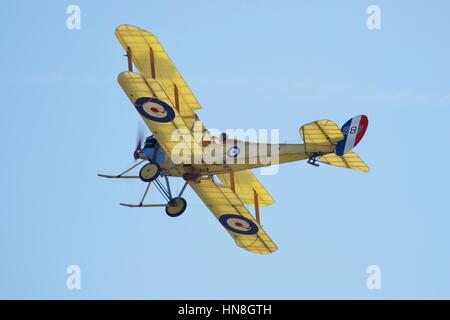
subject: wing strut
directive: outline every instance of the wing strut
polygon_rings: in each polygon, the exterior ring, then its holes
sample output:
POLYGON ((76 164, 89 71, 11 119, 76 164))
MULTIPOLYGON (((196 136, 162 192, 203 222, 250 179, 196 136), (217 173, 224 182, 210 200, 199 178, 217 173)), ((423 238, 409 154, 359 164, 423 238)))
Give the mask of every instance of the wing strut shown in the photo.
POLYGON ((230 186, 233 193, 236 193, 235 188, 235 184, 234 173, 231 169, 230 174, 230 186))
POLYGON ((258 195, 256 191, 254 190, 253 189, 254 193, 254 200, 255 214, 257 223, 260 225, 260 219, 259 202, 258 195))
POLYGON ((179 95, 178 88, 175 83, 173 83, 174 89, 175 105, 175 107, 178 113, 180 113, 179 95))
POLYGON ((149 53, 150 57, 150 72, 152 79, 156 79, 155 66, 155 62, 153 50, 151 47, 149 47, 150 49, 149 53))
POLYGON ((131 72, 133 72, 132 54, 132 52, 130 48, 131 47, 127 47, 127 54, 126 54, 128 62, 128 70, 131 72))

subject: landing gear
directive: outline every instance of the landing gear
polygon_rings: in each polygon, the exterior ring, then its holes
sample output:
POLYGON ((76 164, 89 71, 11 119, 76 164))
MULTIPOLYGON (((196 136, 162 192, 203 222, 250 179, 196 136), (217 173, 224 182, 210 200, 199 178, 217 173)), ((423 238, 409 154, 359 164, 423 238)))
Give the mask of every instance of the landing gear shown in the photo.
POLYGON ((199 180, 199 176, 186 176, 184 183, 178 195, 172 195, 172 191, 170 187, 169 179, 166 171, 161 169, 158 163, 152 162, 146 163, 141 169, 138 176, 124 175, 145 161, 144 160, 135 165, 118 175, 110 175, 98 174, 99 177, 122 179, 128 178, 129 179, 139 179, 147 183, 145 190, 140 202, 136 204, 120 203, 120 205, 133 208, 154 207, 164 207, 167 215, 171 217, 176 217, 181 215, 187 209, 187 203, 185 199, 181 197, 190 181, 195 181, 194 178, 199 180), (144 203, 152 183, 161 194, 165 200, 165 203, 153 204, 146 204, 144 203))
POLYGON ((154 180, 159 176, 161 171, 160 167, 157 163, 153 163, 151 162, 146 164, 140 169, 139 176, 142 181, 146 182, 150 182, 154 180))
POLYGON ((178 195, 174 196, 172 194, 168 177, 164 173, 160 175, 161 172, 159 166, 155 163, 148 163, 140 170, 139 178, 147 183, 147 186, 139 204, 129 204, 121 203, 122 206, 137 208, 135 207, 165 207, 166 214, 171 217, 177 217, 184 213, 187 207, 187 201, 181 197, 185 190, 189 182, 186 180, 178 195), (152 183, 165 199, 168 202, 161 204, 144 204, 145 199, 152 183), (165 179, 165 186, 162 180, 160 177, 165 179))
POLYGON ((169 201, 165 209, 167 215, 171 217, 176 217, 180 215, 186 210, 187 204, 186 200, 182 197, 178 197, 169 201))

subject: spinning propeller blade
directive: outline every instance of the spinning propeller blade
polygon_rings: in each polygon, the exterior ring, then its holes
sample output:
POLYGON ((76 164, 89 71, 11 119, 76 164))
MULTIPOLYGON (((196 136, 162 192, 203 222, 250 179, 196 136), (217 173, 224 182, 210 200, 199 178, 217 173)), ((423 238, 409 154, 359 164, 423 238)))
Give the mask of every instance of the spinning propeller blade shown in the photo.
POLYGON ((139 154, 142 149, 143 145, 144 137, 144 131, 141 124, 138 125, 136 140, 136 146, 135 150, 133 154, 135 162, 139 157, 139 154))

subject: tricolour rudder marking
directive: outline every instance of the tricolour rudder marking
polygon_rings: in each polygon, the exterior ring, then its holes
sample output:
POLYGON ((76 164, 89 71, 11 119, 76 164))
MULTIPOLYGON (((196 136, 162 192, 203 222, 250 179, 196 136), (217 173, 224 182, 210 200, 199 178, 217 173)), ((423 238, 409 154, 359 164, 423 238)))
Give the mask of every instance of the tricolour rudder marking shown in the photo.
POLYGON ((354 148, 362 139, 367 129, 368 125, 368 119, 366 115, 358 115, 349 120, 342 126, 341 130, 345 138, 338 142, 337 146, 335 151, 336 155, 341 156, 354 148))

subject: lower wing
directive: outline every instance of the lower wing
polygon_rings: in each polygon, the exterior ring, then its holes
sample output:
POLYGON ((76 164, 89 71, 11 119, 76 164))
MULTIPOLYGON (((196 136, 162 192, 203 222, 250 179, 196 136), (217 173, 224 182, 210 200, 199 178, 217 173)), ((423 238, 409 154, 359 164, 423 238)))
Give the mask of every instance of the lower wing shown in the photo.
POLYGON ((203 201, 206 205, 228 232, 235 241, 238 246, 249 251, 254 253, 265 254, 271 253, 279 249, 253 217, 243 203, 236 193, 233 192, 230 187, 216 183, 211 179, 201 179, 200 182, 190 182, 190 185, 203 201))

